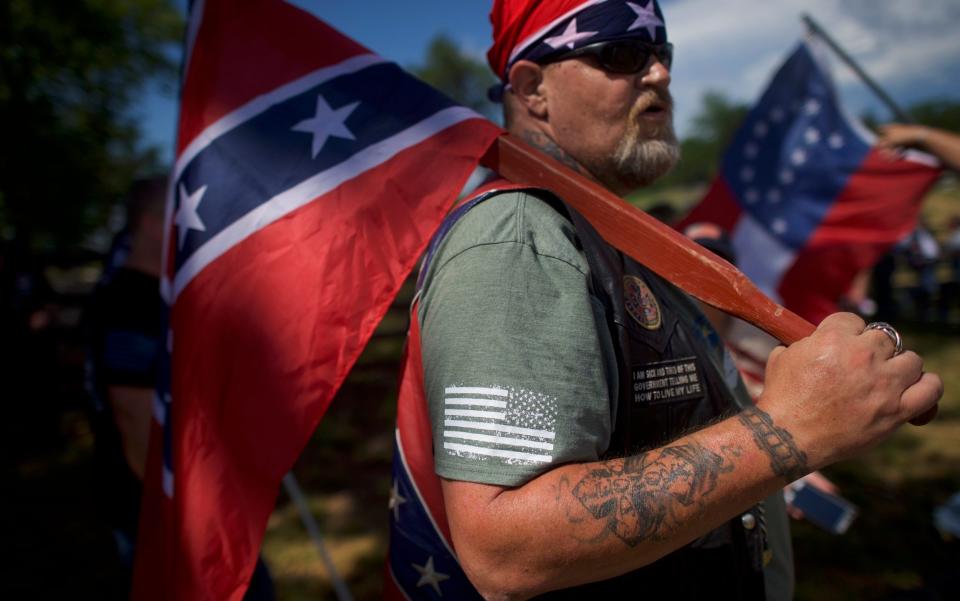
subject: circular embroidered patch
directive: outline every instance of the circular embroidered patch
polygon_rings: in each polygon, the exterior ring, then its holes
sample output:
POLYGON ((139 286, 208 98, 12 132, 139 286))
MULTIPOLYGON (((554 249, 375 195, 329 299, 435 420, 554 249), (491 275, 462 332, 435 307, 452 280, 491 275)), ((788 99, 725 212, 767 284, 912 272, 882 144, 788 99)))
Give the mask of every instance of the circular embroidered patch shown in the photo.
POLYGON ((649 287, 640 277, 628 275, 623 278, 624 292, 624 301, 627 311, 639 325, 650 330, 655 330, 661 327, 661 312, 657 301, 649 287))

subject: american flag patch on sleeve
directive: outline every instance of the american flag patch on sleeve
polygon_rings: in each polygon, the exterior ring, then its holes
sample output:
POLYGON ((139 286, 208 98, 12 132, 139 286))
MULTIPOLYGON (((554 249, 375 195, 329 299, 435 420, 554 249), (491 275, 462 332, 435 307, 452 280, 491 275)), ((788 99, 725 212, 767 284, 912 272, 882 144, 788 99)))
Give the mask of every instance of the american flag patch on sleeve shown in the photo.
POLYGON ((478 459, 499 458, 510 464, 532 464, 552 462, 558 409, 557 398, 524 389, 496 387, 452 386, 444 388, 443 448, 451 455, 478 459))

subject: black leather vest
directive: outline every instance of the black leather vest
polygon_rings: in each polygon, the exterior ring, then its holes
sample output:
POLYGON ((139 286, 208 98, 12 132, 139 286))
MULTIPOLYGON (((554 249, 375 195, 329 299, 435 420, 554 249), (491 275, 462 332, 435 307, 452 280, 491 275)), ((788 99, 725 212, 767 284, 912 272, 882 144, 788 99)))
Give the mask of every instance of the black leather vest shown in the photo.
MULTIPOLYGON (((605 458, 619 457, 665 444, 691 430, 737 411, 737 403, 708 353, 721 344, 716 333, 692 302, 672 285, 607 244, 581 215, 548 194, 536 193, 571 219, 591 270, 591 293, 602 302, 617 361, 618 387, 613 437, 605 458)), ((692 599, 764 599, 763 560, 765 546, 762 505, 751 510, 749 531, 740 516, 686 546, 645 567, 609 580, 548 593, 537 599, 669 599, 673 601, 692 599)))

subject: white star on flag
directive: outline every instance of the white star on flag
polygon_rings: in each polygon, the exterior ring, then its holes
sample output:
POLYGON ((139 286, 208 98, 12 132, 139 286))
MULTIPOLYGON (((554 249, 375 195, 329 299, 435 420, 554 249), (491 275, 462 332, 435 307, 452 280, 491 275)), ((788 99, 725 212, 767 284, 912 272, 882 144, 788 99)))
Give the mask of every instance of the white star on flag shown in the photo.
POLYGON ((790 158, 791 163, 797 166, 801 166, 806 162, 807 158, 807 154, 802 148, 797 148, 791 153, 790 158))
POLYGON ((759 121, 754 124, 753 131, 755 137, 760 138, 764 137, 768 132, 768 127, 765 122, 759 121))
POLYGON ((646 27, 651 39, 655 41, 656 35, 656 26, 665 26, 663 21, 657 17, 654 11, 654 2, 650 0, 645 8, 631 2, 626 3, 637 14, 637 19, 628 27, 627 31, 631 31, 640 27, 646 27))
POLYGON ((346 127, 345 122, 350 115, 359 105, 359 100, 335 110, 331 108, 321 94, 317 96, 315 115, 311 118, 301 121, 292 127, 291 130, 313 134, 312 145, 312 158, 316 158, 328 139, 332 136, 351 140, 355 140, 353 133, 346 127))
POLYGON ((564 32, 559 36, 550 37, 543 41, 555 49, 565 46, 572 50, 575 44, 581 40, 587 39, 599 33, 595 31, 585 32, 577 32, 577 28, 576 19, 573 19, 568 25, 564 32))
POLYGON ((390 493, 388 504, 388 508, 393 512, 395 520, 399 522, 399 509, 401 505, 407 502, 406 498, 401 495, 398 490, 398 485, 396 480, 394 480, 390 493))
POLYGON ((815 98, 809 98, 804 105, 804 111, 809 115, 815 115, 819 113, 821 106, 820 102, 815 98))
POLYGON ((844 142, 843 137, 838 133, 834 133, 829 136, 828 141, 828 145, 833 149, 838 149, 844 146, 844 142))
POLYGON ((179 207, 175 216, 175 223, 178 228, 178 248, 182 248, 187 234, 189 230, 205 231, 205 226, 197 212, 198 206, 207 188, 206 184, 190 194, 182 182, 179 187, 179 207))
POLYGON ((808 127, 805 131, 804 136, 805 141, 811 145, 816 144, 820 139, 820 132, 816 128, 812 127, 808 127))
POLYGON ((417 588, 430 584, 438 595, 442 596, 439 585, 439 583, 451 577, 436 571, 433 564, 433 556, 430 556, 424 566, 420 566, 416 564, 411 565, 422 575, 416 584, 417 588))

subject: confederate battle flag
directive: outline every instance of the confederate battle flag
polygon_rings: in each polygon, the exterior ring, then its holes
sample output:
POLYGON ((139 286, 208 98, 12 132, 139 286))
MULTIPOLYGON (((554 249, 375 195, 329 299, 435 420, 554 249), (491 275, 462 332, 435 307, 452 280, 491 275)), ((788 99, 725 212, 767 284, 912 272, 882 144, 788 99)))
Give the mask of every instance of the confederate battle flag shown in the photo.
POLYGON ((191 6, 183 79, 176 162, 171 177, 162 292, 169 306, 166 377, 158 391, 138 542, 134 598, 240 600, 245 591, 282 478, 296 460, 344 378, 485 149, 500 130, 299 9, 278 0, 204 0, 191 6))

